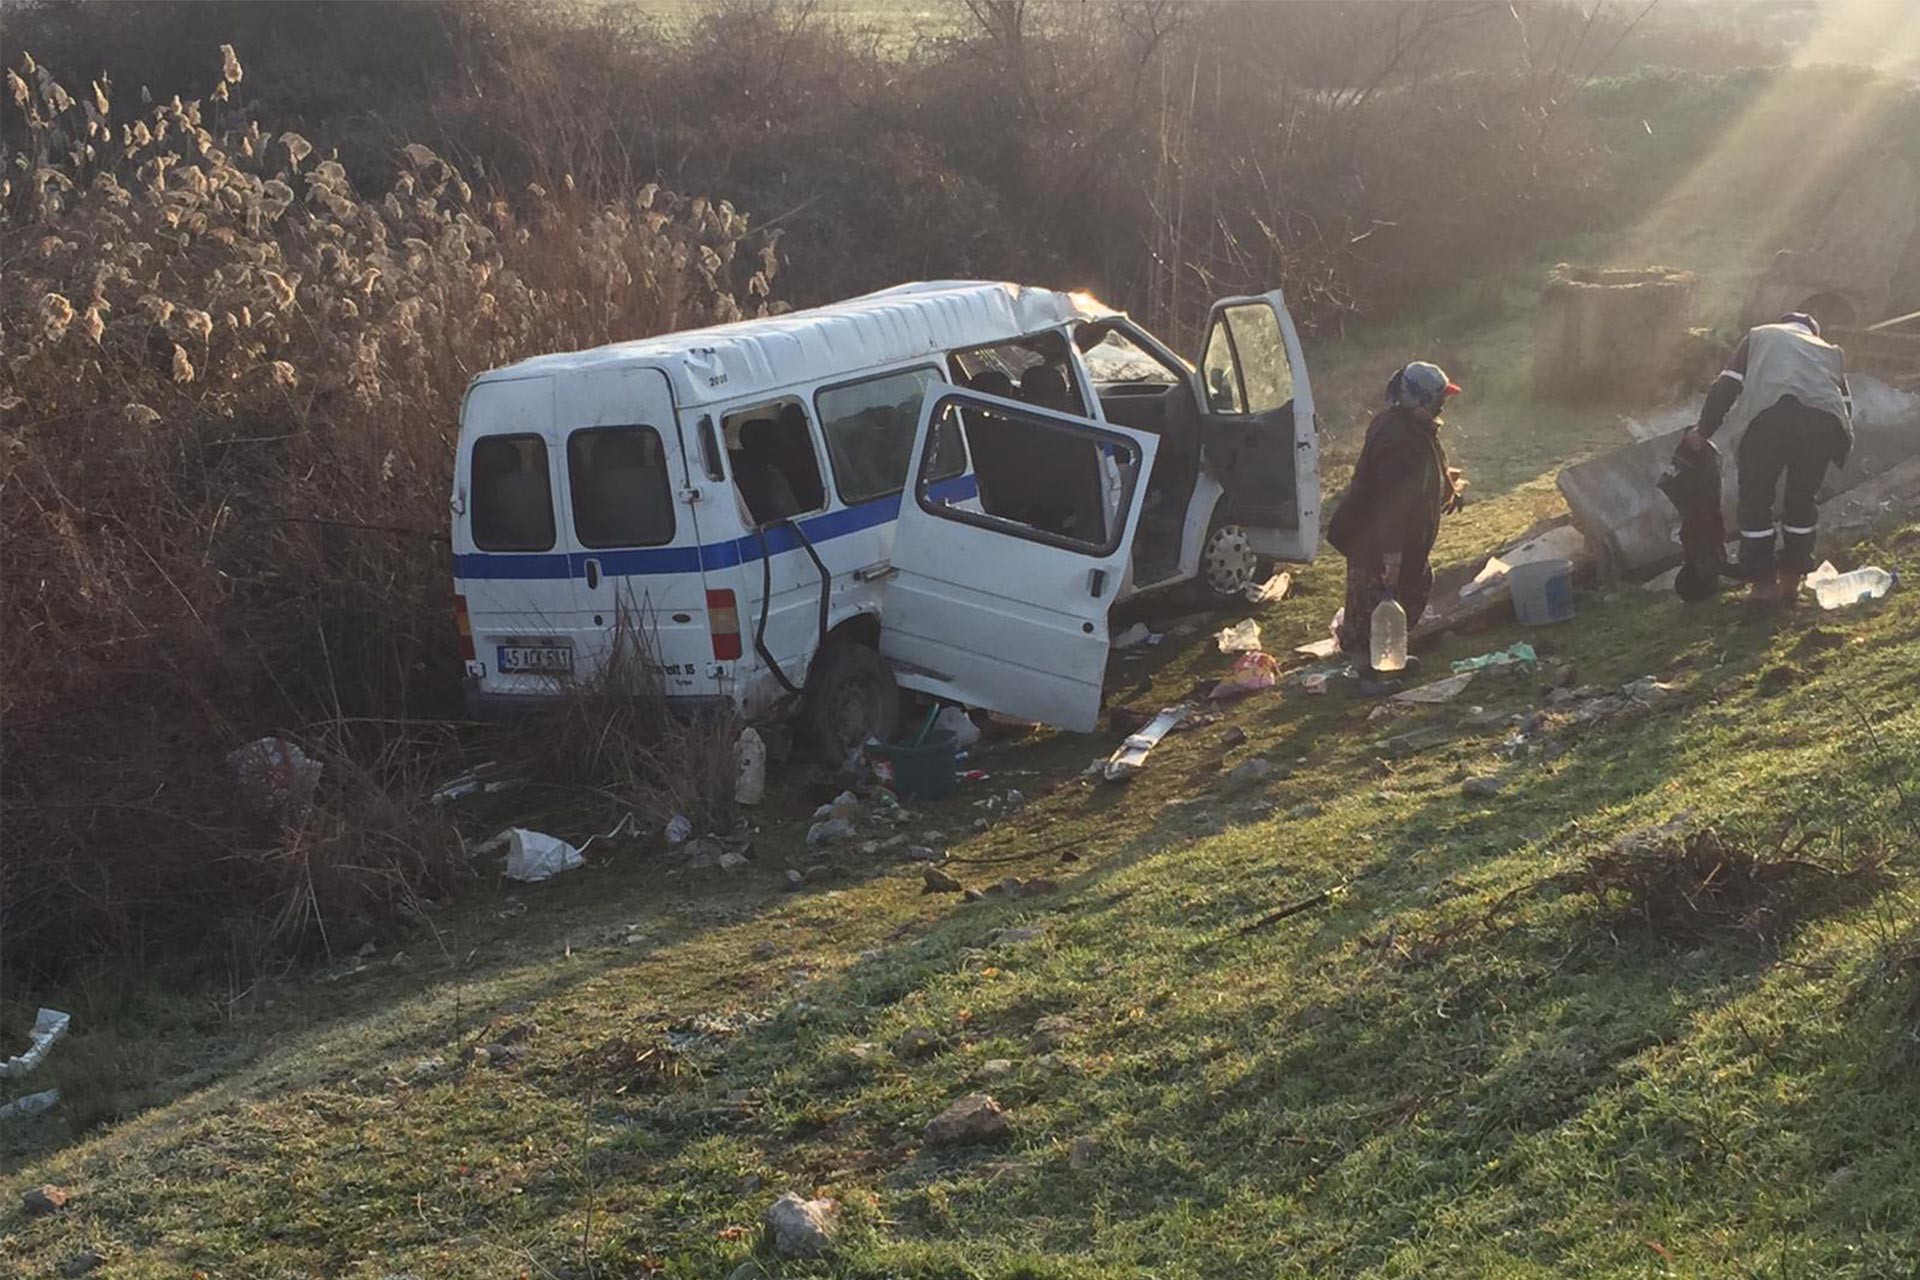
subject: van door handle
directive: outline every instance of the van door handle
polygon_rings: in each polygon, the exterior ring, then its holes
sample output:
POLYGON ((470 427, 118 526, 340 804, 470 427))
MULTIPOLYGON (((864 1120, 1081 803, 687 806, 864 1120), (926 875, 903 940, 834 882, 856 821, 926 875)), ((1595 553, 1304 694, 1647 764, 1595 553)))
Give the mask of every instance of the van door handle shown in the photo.
POLYGON ((1103 569, 1092 569, 1089 574, 1089 583, 1090 595, 1097 600, 1103 595, 1107 575, 1107 571, 1103 569))
POLYGON ((589 589, 596 589, 599 585, 601 573, 600 564, 596 558, 589 558, 584 563, 586 584, 589 589))

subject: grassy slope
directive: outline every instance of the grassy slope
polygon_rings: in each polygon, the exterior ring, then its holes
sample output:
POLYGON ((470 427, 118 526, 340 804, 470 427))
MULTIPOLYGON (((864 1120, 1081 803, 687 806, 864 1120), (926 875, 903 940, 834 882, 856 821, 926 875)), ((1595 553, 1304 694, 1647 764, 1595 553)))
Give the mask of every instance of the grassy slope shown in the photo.
MULTIPOLYGON (((1920 1271, 1920 1082, 1913 1073, 1916 985, 1889 963, 1920 929, 1909 887, 1915 851, 1891 783, 1920 795, 1920 625, 1906 596, 1845 614, 1757 620, 1732 601, 1691 609, 1631 587, 1582 599, 1580 621, 1549 638, 1589 683, 1661 674, 1684 690, 1673 708, 1578 736, 1560 760, 1509 765, 1459 706, 1373 723, 1363 703, 1284 690, 1233 710, 1246 744, 1222 750, 1217 728, 1169 739, 1131 788, 1094 788, 1069 779, 1112 741, 1053 738, 984 750, 981 763, 1037 799, 953 851, 993 859, 1074 841, 1077 864, 1047 854, 955 871, 976 884, 1007 874, 1058 878, 1056 896, 973 904, 920 896, 916 870, 849 854, 832 889, 779 894, 805 799, 776 796, 756 871, 734 880, 662 878, 657 855, 625 848, 560 882, 447 911, 404 963, 292 977, 225 1010, 224 993, 153 994, 169 978, 62 993, 83 1027, 59 1057, 76 1101, 114 1075, 145 1114, 67 1143, 57 1116, 0 1133, 16 1186, 56 1180, 77 1193, 66 1217, 30 1222, 0 1202, 0 1274, 46 1275, 85 1245, 105 1250, 112 1275, 724 1275, 750 1257, 752 1223, 779 1190, 828 1190, 847 1205, 842 1251, 813 1270, 842 1275, 1901 1276, 1920 1271), (1811 857, 1896 854, 1902 875, 1875 901, 1818 901, 1778 950, 1736 939, 1685 949, 1620 926, 1560 878, 1617 833, 1688 810, 1763 844, 1790 814, 1818 833, 1811 857), (951 1098, 983 1086, 1013 1110, 1014 1141, 990 1151, 927 1152, 919 1130, 951 1098), (1239 922, 1359 874, 1331 904, 1242 938, 1239 922), (524 1056, 505 1068, 463 1065, 464 1050, 527 1025, 524 1056), (1461 730, 1432 752, 1396 759, 1385 739, 1429 722, 1461 730), (1224 770, 1257 754, 1283 767, 1259 786, 1233 788, 1224 770), (913 1027, 937 1032, 940 1052, 903 1061, 887 1047, 913 1027), (1492 771, 1510 779, 1495 801, 1462 800, 1459 778, 1492 771), (1056 1048, 1030 1043, 1034 1021, 1060 1013, 1074 1028, 1056 1048), (1031 941, 995 944, 1010 925, 1039 929, 1031 941)), ((1610 414, 1539 413, 1524 401, 1527 311, 1518 297, 1504 321, 1477 325, 1450 311, 1346 344, 1324 368, 1324 396, 1354 410, 1400 354, 1440 349, 1470 388, 1451 429, 1484 500, 1446 532, 1443 553, 1482 552, 1553 508, 1550 467, 1619 437, 1610 414)), ((1225 665, 1202 636, 1118 664, 1116 700, 1155 707, 1225 665)), ((1300 595, 1263 616, 1272 650, 1318 636, 1340 593, 1337 559, 1300 573, 1300 595)), ((1852 554, 1920 575, 1920 528, 1905 528, 1852 554)), ((1466 700, 1500 711, 1531 708, 1538 692, 1525 681, 1476 685, 1466 700)), ((967 831, 978 787, 913 825, 967 831)), ((1520 638, 1502 629, 1446 641, 1431 664, 1520 638)), ((1740 247, 1717 235, 1669 258, 1711 268, 1740 247)))

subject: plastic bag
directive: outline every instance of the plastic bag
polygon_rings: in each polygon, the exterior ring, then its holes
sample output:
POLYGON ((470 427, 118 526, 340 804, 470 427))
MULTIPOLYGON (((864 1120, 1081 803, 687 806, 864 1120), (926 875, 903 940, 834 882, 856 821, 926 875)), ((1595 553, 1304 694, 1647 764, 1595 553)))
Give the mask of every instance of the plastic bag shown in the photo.
POLYGON ((948 705, 940 711, 933 723, 933 731, 952 733, 956 750, 966 750, 977 744, 981 737, 981 730, 962 707, 948 705))
POLYGON ((576 848, 564 840, 542 833, 514 827, 511 831, 505 870, 507 878, 524 882, 538 882, 584 865, 584 858, 576 848))
POLYGON ((683 814, 675 814, 664 827, 664 836, 669 846, 677 846, 685 843, 693 836, 693 825, 691 819, 683 814))
POLYGON ((1224 629, 1217 634, 1216 639, 1219 651, 1223 653, 1257 652, 1261 647, 1260 628, 1256 621, 1249 619, 1224 629))
POLYGON ((738 775, 736 783, 736 803, 742 806, 754 806, 760 803, 765 793, 767 753, 765 742, 756 730, 748 728, 741 732, 736 748, 738 775))
POLYGON ((1279 678, 1279 663, 1275 658, 1262 652, 1243 653, 1236 662, 1230 675, 1218 683, 1211 693, 1211 699, 1222 700, 1242 697, 1276 686, 1279 678))

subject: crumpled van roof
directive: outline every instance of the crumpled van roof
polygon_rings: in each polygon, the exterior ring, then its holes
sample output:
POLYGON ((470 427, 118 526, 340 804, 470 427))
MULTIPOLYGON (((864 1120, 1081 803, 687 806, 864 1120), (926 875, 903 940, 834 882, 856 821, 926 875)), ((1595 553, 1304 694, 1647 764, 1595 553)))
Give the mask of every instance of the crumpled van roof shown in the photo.
POLYGON ((947 281, 907 284, 825 306, 566 353, 539 356, 479 376, 479 382, 628 366, 660 368, 672 382, 676 405, 687 407, 775 391, 843 371, 849 375, 924 355, 935 358, 945 351, 1005 341, 1070 321, 1116 314, 1089 296, 1003 282, 947 281))

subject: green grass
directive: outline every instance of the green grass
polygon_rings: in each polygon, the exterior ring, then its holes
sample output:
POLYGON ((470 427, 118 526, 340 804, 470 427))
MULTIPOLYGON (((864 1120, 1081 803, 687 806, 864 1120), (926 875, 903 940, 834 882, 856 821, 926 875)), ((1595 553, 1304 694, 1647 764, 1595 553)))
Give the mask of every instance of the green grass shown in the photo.
MULTIPOLYGON (((780 893, 813 800, 785 779, 762 812, 758 864, 742 877, 683 877, 650 845, 597 846, 591 866, 545 887, 484 889, 362 967, 304 968, 237 993, 203 969, 101 974, 45 998, 77 1015, 54 1069, 68 1097, 60 1114, 0 1128, 9 1189, 55 1181, 75 1193, 65 1216, 31 1221, 0 1200, 0 1275, 48 1276, 84 1247, 105 1252, 110 1276, 726 1276, 752 1260, 757 1219, 783 1189, 834 1194, 846 1211, 840 1249, 821 1263, 759 1262, 741 1274, 996 1277, 1895 1277, 1920 1273, 1919 976, 1897 962, 1920 938, 1912 889, 1920 815, 1920 622, 1906 594, 1836 615, 1759 618, 1731 599, 1693 608, 1630 585, 1584 593, 1576 624, 1528 636, 1596 685, 1656 674, 1681 690, 1658 714, 1574 733, 1559 759, 1509 762, 1466 704, 1505 713, 1539 705, 1535 681, 1482 678, 1457 705, 1375 721, 1368 702, 1285 689, 1229 709, 1246 742, 1223 748, 1219 726, 1169 738, 1131 787, 1093 786, 1076 775, 1116 739, 1050 735, 979 750, 991 780, 920 814, 908 831, 944 830, 965 881, 1048 876, 1057 894, 977 903, 921 895, 918 868, 846 853, 825 887, 780 893), (1794 821, 1822 862, 1891 858, 1883 889, 1809 896, 1777 946, 1738 936, 1687 946, 1633 929, 1574 885, 1585 854, 1685 810, 1758 848, 1794 821), (928 1151, 921 1127, 950 1100, 980 1089, 1010 1107, 1014 1140, 993 1150, 928 1151), (1238 928, 1280 905, 1343 884, 1329 903, 1245 936, 1238 928), (1033 799, 976 834, 981 801, 1011 786, 1033 799), (1452 731, 1441 746, 1404 756, 1388 740, 1427 725, 1452 731), (1233 787, 1226 771, 1256 755, 1281 767, 1258 787, 1233 787), (507 1066, 471 1064, 468 1050, 525 1032, 507 1066), (901 1059, 888 1046, 920 1027, 938 1034, 938 1053, 901 1059), (1491 772, 1509 780, 1495 800, 1462 799, 1461 778, 1491 772), (1057 1045, 1034 1044, 1034 1023, 1059 1014, 1072 1023, 1057 1045)), ((1481 555, 1558 508, 1553 469, 1622 438, 1613 412, 1536 408, 1525 400, 1530 282, 1490 321, 1467 301, 1348 341, 1315 367, 1336 473, 1387 372, 1415 354, 1439 358, 1466 384, 1448 439, 1481 499, 1443 533, 1441 560, 1481 555)), ((1207 622, 1198 631, 1117 659, 1113 701, 1151 710, 1222 674, 1207 622)), ((1332 556, 1297 573, 1297 595, 1260 615, 1272 653, 1321 636, 1342 591, 1332 556)), ((1920 526, 1844 552, 1920 581, 1920 526)), ((1523 638, 1499 626, 1442 640, 1428 669, 1523 638)))

